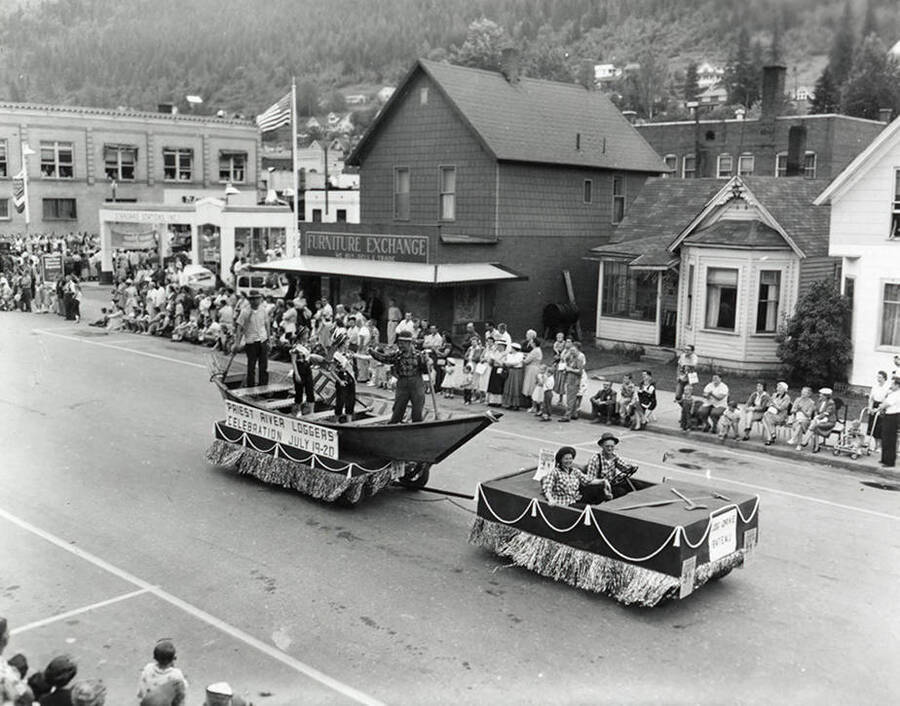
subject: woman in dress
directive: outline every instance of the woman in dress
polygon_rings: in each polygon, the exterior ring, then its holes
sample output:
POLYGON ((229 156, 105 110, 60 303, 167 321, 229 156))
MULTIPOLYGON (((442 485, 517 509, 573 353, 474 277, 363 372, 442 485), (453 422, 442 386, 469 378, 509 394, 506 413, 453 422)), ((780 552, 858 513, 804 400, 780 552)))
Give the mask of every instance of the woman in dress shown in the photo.
POLYGON ((536 333, 533 329, 529 329, 526 333, 526 338, 522 345, 522 351, 524 355, 523 366, 524 371, 522 385, 522 391, 523 404, 527 404, 531 401, 537 381, 538 374, 542 366, 543 354, 536 333))
POLYGON ((886 371, 880 370, 877 374, 876 382, 872 387, 869 395, 867 408, 868 412, 867 433, 873 441, 873 450, 878 451, 880 447, 881 431, 882 422, 881 415, 876 414, 878 409, 884 400, 890 389, 890 385, 886 371))
POLYGON ((505 363, 508 373, 504 386, 502 403, 504 407, 513 411, 518 411, 521 404, 521 394, 524 370, 523 370, 524 356, 519 343, 511 343, 511 349, 507 355, 505 363))
POLYGON ((490 368, 487 387, 487 404, 490 406, 498 406, 502 405, 503 399, 503 391, 508 375, 508 369, 506 368, 507 346, 505 341, 499 340, 494 342, 494 346, 487 354, 486 359, 490 368))

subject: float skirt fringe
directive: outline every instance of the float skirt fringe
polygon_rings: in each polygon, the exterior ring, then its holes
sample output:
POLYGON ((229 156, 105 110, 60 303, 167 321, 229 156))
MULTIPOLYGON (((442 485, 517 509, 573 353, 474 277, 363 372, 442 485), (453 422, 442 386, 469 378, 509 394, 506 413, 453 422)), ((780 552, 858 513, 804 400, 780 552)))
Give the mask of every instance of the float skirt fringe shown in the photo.
POLYGON ((216 439, 207 451, 206 458, 212 464, 235 470, 239 473, 252 476, 264 482, 290 489, 323 501, 354 504, 365 498, 372 496, 391 483, 393 478, 391 469, 372 472, 359 472, 349 477, 346 471, 338 472, 280 458, 216 439))
MULTIPOLYGON (((678 578, 619 560, 571 547, 555 541, 518 530, 510 526, 477 517, 470 533, 469 542, 510 558, 513 563, 542 575, 585 590, 607 594, 623 604, 652 607, 668 597, 678 597, 680 583, 678 578)), ((723 575, 743 563, 743 553, 739 551, 713 562, 700 565, 696 569, 694 589, 710 580, 723 575)))

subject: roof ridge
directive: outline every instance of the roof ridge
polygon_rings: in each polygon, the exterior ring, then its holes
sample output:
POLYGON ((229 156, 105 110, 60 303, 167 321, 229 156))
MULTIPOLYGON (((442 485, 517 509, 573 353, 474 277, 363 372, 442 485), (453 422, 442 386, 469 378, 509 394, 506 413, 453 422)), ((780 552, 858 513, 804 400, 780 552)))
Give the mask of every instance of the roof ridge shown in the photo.
POLYGON ((237 118, 224 118, 213 115, 197 115, 178 113, 164 113, 131 109, 105 108, 101 107, 58 104, 26 103, 7 101, 0 101, 0 109, 25 110, 41 110, 51 112, 64 112, 68 111, 88 114, 127 117, 153 118, 161 120, 172 120, 190 122, 198 122, 213 121, 228 124, 255 126, 253 120, 237 118))

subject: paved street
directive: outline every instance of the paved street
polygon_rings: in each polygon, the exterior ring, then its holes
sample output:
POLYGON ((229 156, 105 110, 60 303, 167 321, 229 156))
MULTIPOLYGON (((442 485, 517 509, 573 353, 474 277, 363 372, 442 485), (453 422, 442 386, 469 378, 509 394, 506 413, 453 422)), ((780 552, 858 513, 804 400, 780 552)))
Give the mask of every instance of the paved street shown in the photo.
MULTIPOLYGON (((130 334, 108 335, 49 316, 0 313, 0 614, 8 616, 14 633, 5 657, 21 651, 39 668, 61 651, 75 656, 81 676, 102 676, 116 705, 134 703, 137 676, 158 637, 172 637, 191 685, 190 704, 201 703, 204 684, 225 679, 260 706, 312 703, 891 703, 899 697, 892 675, 900 648, 900 494, 866 485, 867 476, 709 443, 708 439, 625 433, 620 452, 641 464, 640 478, 697 480, 761 495, 760 547, 750 566, 686 599, 651 609, 631 609, 507 565, 505 561, 466 543, 474 503, 392 489, 353 509, 330 506, 211 467, 203 459, 223 404, 207 379, 203 348, 130 334)), ((542 424, 523 413, 511 414, 432 470, 431 485, 470 494, 480 481, 532 464, 539 449, 574 443, 584 463, 603 427, 586 423, 542 424)))

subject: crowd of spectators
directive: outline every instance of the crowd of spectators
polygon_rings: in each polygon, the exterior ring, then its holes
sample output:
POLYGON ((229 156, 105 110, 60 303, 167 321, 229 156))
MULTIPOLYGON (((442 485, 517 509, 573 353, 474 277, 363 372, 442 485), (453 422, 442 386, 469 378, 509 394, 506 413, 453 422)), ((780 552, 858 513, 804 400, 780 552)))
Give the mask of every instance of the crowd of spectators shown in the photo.
MULTIPOLYGON (((3 654, 9 644, 10 636, 9 626, 6 618, 0 616, 0 706, 105 706, 107 689, 102 680, 94 678, 83 678, 74 659, 70 655, 61 654, 52 658, 43 670, 32 669, 25 654, 17 653, 7 659, 3 654)), ((152 652, 153 659, 144 666, 137 677, 136 696, 132 702, 140 706, 183 706, 187 703, 188 683, 181 669, 175 666, 177 652, 171 639, 161 639, 156 642, 152 652)), ((227 682, 219 681, 206 687, 203 706, 254 706, 249 701, 235 692, 227 682)))

